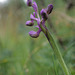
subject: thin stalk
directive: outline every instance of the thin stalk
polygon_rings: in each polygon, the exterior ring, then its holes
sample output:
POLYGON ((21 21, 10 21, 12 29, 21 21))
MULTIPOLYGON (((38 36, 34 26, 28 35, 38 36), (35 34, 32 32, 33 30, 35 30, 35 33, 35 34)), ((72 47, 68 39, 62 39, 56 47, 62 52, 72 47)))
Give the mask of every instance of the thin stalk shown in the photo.
POLYGON ((65 75, 70 75, 67 67, 63 59, 60 51, 57 46, 57 45, 54 40, 51 34, 51 32, 50 34, 48 30, 45 26, 44 28, 42 24, 40 24, 40 27, 47 38, 50 44, 53 49, 56 56, 59 62, 62 67, 62 68, 65 73, 65 75))

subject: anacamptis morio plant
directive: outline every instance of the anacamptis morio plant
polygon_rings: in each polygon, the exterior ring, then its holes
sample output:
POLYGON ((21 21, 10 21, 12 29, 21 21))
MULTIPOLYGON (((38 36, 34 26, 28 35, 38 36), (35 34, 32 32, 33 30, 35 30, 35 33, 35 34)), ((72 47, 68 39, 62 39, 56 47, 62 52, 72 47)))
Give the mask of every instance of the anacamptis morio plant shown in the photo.
POLYGON ((36 25, 34 23, 35 20, 37 23, 37 25, 35 27, 39 28, 38 29, 38 31, 33 31, 33 30, 29 32, 29 35, 34 38, 40 37, 39 36, 41 31, 42 32, 43 32, 48 40, 50 44, 54 51, 55 55, 56 55, 59 62, 62 67, 65 74, 68 75, 69 75, 69 72, 67 67, 63 59, 59 49, 58 49, 57 45, 54 40, 51 34, 48 30, 45 24, 46 20, 48 19, 48 15, 51 14, 51 13, 53 9, 53 5, 51 4, 48 5, 47 8, 41 10, 40 12, 41 18, 40 17, 38 11, 38 7, 36 3, 37 2, 32 2, 32 0, 27 0, 27 6, 32 7, 33 7, 34 11, 33 14, 30 14, 30 20, 26 22, 26 26, 32 26, 36 25), (37 17, 36 18, 36 16, 37 16, 37 17))

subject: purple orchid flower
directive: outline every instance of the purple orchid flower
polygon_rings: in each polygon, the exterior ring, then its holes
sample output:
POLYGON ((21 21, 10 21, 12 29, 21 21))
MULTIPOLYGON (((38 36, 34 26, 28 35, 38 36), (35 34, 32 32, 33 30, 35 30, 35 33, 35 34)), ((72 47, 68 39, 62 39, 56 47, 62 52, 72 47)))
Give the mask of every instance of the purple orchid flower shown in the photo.
POLYGON ((51 4, 49 4, 47 8, 47 13, 50 14, 51 13, 53 9, 53 5, 51 4))
POLYGON ((37 38, 42 30, 41 30, 40 26, 41 22, 42 24, 45 28, 45 22, 48 18, 48 15, 52 12, 53 6, 52 4, 49 4, 47 8, 41 10, 40 14, 41 14, 42 19, 40 19, 38 12, 38 7, 36 3, 37 2, 32 2, 32 0, 27 0, 27 4, 28 6, 32 6, 35 12, 32 12, 34 13, 30 15, 30 17, 31 21, 27 21, 26 24, 28 26, 33 26, 34 25, 34 21, 37 21, 37 26, 34 26, 38 28, 38 31, 34 32, 36 31, 30 31, 29 34, 31 37, 36 38, 37 38), (37 18, 35 17, 37 14, 37 18))
POLYGON ((26 24, 28 26, 33 26, 35 24, 31 21, 27 21, 26 24))
POLYGON ((32 0, 27 0, 27 4, 28 6, 32 6, 32 0))
POLYGON ((33 2, 32 6, 36 13, 37 15, 38 7, 37 5, 36 2, 33 2))
POLYGON ((46 10, 44 9, 42 9, 40 13, 42 17, 43 20, 47 20, 48 19, 48 15, 46 10))

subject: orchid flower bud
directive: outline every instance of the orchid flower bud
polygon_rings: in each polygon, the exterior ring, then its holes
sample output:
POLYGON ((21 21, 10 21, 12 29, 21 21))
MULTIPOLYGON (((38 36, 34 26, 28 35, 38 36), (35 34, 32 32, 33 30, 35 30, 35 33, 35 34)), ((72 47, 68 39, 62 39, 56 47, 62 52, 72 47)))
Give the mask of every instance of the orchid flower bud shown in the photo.
POLYGON ((27 4, 28 6, 32 6, 32 0, 27 0, 27 4))
POLYGON ((27 21, 26 24, 28 26, 33 26, 35 24, 31 21, 27 21))
POLYGON ((33 2, 32 6, 36 13, 37 15, 38 7, 37 5, 36 2, 33 2))
POLYGON ((47 8, 47 13, 50 14, 52 12, 53 6, 52 4, 49 4, 47 8))
POLYGON ((34 31, 30 31, 29 34, 31 37, 36 38, 40 35, 38 33, 34 31))
POLYGON ((46 20, 48 19, 48 15, 45 9, 42 9, 41 12, 40 12, 43 19, 46 20))

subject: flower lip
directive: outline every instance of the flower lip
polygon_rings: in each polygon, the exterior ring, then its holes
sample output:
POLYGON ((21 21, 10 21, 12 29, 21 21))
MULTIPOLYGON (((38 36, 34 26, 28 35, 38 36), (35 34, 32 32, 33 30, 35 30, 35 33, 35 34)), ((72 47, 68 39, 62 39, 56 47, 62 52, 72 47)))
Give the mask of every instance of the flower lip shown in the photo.
POLYGON ((27 21, 26 24, 26 26, 33 26, 35 24, 31 21, 27 21))
POLYGON ((32 6, 32 0, 27 0, 27 4, 28 6, 32 6))

